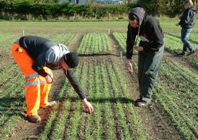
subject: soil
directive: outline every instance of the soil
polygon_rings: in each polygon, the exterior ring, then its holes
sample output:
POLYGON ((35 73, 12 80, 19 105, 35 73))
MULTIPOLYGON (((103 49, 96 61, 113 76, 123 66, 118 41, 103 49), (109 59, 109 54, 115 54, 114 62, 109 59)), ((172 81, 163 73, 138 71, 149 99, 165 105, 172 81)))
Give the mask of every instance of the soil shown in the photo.
MULTIPOLYGON (((141 108, 137 107, 135 108, 137 112, 138 117, 141 121, 146 133, 147 140, 170 140, 172 139, 177 140, 182 139, 179 133, 176 129, 166 113, 161 106, 157 101, 153 101, 148 107, 141 108)), ((111 35, 112 43, 113 53, 108 55, 88 56, 80 56, 82 62, 91 62, 92 60, 97 61, 105 60, 109 60, 117 65, 119 65, 125 76, 129 90, 131 93, 131 98, 133 104, 137 98, 138 99, 139 95, 138 82, 137 77, 137 73, 134 72, 133 74, 129 73, 126 67, 126 60, 124 57, 120 57, 120 51, 118 47, 119 45, 114 40, 111 35)), ((39 114, 43 119, 42 123, 35 124, 27 122, 22 116, 18 121, 10 131, 10 132, 6 139, 12 140, 27 139, 36 139, 40 132, 42 132, 51 109, 47 108, 48 109, 40 109, 39 114)), ((54 74, 55 78, 50 97, 50 101, 51 100, 55 99, 55 95, 58 91, 62 81, 62 71, 54 74)), ((173 57, 173 55, 169 53, 165 52, 164 58, 168 61, 170 59, 190 68, 191 69, 195 70, 189 66, 186 62, 181 59, 173 57)), ((78 137, 83 139, 85 131, 85 125, 80 126, 80 132, 78 132, 78 137)), ((117 139, 120 139, 119 135, 121 134, 120 129, 118 125, 116 125, 116 133, 117 139)), ((74 51, 79 47, 82 36, 80 36, 78 40, 74 45, 75 47, 74 51)), ((125 107, 124 111, 130 123, 131 119, 130 114, 125 107)), ((87 118, 86 114, 82 116, 82 122, 86 125, 87 118)), ((129 130, 132 134, 134 131, 135 127, 131 125, 129 130)), ((137 55, 135 55, 133 59, 137 59, 137 55)), ((119 119, 116 115, 114 119, 119 119)), ((124 95, 121 95, 124 101, 124 95)), ((70 116, 68 116, 68 122, 70 116)))

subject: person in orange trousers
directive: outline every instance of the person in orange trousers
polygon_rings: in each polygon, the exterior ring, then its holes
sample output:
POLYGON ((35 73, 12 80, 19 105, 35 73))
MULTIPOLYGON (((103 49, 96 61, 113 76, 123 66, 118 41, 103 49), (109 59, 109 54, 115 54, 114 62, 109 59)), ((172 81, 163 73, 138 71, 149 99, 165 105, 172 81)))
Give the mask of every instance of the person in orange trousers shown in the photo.
POLYGON ((14 59, 20 68, 24 75, 26 80, 25 87, 26 92, 25 96, 27 107, 27 119, 31 122, 40 122, 41 120, 40 116, 38 115, 38 111, 40 107, 44 107, 56 105, 55 101, 48 102, 48 95, 50 91, 53 79, 52 70, 63 69, 64 73, 79 96, 82 100, 83 104, 85 108, 89 113, 93 112, 93 108, 91 104, 87 100, 83 92, 79 82, 72 70, 74 68, 77 66, 79 61, 77 53, 71 52, 67 49, 65 45, 61 44, 54 43, 54 42, 45 38, 40 37, 36 36, 23 36, 15 42, 12 46, 12 55, 14 59))

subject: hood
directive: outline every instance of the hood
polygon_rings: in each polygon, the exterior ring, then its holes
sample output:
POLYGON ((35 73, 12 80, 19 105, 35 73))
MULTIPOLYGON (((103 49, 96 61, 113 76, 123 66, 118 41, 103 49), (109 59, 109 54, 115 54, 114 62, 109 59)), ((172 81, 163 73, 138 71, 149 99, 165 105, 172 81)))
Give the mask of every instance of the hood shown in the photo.
POLYGON ((196 12, 196 8, 194 6, 188 9, 190 9, 191 10, 195 12, 196 12))
POLYGON ((140 7, 135 7, 137 8, 134 8, 130 11, 128 15, 129 17, 133 15, 134 15, 138 18, 139 22, 139 25, 141 25, 143 21, 145 14, 145 10, 144 9, 140 7))

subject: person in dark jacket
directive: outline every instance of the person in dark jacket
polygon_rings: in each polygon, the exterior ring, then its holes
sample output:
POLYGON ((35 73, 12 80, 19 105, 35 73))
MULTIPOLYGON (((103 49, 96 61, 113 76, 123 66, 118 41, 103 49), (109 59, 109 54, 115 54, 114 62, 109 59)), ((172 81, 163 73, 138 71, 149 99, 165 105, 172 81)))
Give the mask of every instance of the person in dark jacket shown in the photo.
POLYGON ((40 122, 41 120, 40 116, 38 115, 38 111, 40 107, 45 107, 52 106, 57 103, 54 101, 48 102, 48 96, 53 80, 52 70, 62 69, 64 73, 75 90, 81 99, 85 108, 89 113, 93 112, 93 108, 91 104, 87 100, 80 85, 80 84, 73 71, 72 68, 76 68, 79 62, 79 59, 77 53, 71 52, 67 49, 65 45, 61 44, 54 43, 54 42, 45 38, 40 37, 36 36, 32 36, 23 36, 12 45, 12 54, 16 62, 20 68, 24 75, 26 79, 25 87, 26 91, 25 96, 27 107, 27 119, 31 122, 40 122))
POLYGON ((193 2, 190 0, 186 0, 184 3, 184 7, 185 11, 183 13, 180 17, 180 20, 178 24, 176 25, 178 26, 180 25, 182 29, 181 30, 181 40, 183 44, 183 51, 180 53, 177 54, 181 55, 189 55, 194 53, 195 51, 195 49, 194 49, 189 41, 189 38, 190 34, 192 31, 193 25, 194 27, 196 17, 195 16, 196 10, 194 6, 193 8, 193 2))
POLYGON ((126 50, 126 56, 127 58, 128 70, 133 73, 133 69, 131 61, 132 61, 133 49, 134 49, 139 52, 138 53, 138 75, 139 87, 140 97, 136 102, 138 106, 145 106, 149 104, 151 102, 152 98, 152 92, 154 85, 155 80, 159 70, 161 61, 162 61, 164 49, 163 45, 164 43, 163 38, 164 36, 161 28, 158 21, 153 17, 146 14, 144 9, 140 7, 136 7, 131 10, 128 15, 129 20, 126 45, 127 45, 126 50), (138 45, 138 40, 140 40, 138 45))

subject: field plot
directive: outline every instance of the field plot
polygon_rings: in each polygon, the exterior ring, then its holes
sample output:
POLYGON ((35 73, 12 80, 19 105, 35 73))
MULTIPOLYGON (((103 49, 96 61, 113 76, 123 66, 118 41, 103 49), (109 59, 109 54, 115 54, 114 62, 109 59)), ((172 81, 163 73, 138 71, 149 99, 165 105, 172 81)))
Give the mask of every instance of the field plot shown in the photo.
POLYGON ((78 50, 78 53, 83 54, 105 54, 110 53, 112 49, 111 48, 110 39, 108 35, 104 33, 89 33, 85 34, 83 38, 80 46, 78 50))
MULTIPOLYGON (((165 45, 166 51, 154 92, 154 100, 151 105, 145 108, 139 108, 134 105, 139 93, 137 78, 137 54, 133 57, 134 73, 132 74, 128 73, 125 62, 125 58, 119 58, 119 49, 125 53, 126 32, 112 32, 112 35, 102 32, 78 33, 65 33, 57 28, 51 32, 44 28, 36 34, 51 39, 58 43, 62 43, 68 46, 69 49, 77 51, 80 55, 80 64, 75 71, 87 97, 94 107, 94 114, 87 114, 82 107, 82 102, 73 89, 68 81, 63 75, 62 71, 58 71, 54 72, 55 78, 50 96, 50 100, 55 100, 59 103, 52 108, 42 109, 38 112, 43 120, 41 124, 32 124, 25 120, 21 113, 25 111, 24 91, 23 86, 25 81, 19 69, 11 57, 10 50, 11 44, 22 34, 2 33, 0 35, 0 107, 0 125, 3 129, 0 129, 0 139, 10 140, 21 139, 30 139, 55 140, 76 139, 91 140, 96 139, 117 140, 130 139, 139 140, 170 139, 178 140, 182 139, 191 140, 198 139, 198 100, 197 96, 198 86, 198 56, 197 52, 190 56, 179 58, 174 55, 174 51, 181 51, 181 42, 177 37, 165 34, 165 45)), ((24 34, 35 33, 36 32, 30 30, 24 34)), ((198 48, 196 42, 194 47, 198 48)), ((12 32, 17 30, 12 28, 12 32)))
POLYGON ((112 60, 108 59, 101 60, 102 58, 98 62, 97 60, 87 61, 83 61, 80 67, 77 72, 80 77, 81 84, 88 89, 87 93, 91 102, 92 102, 95 108, 95 111, 93 115, 86 114, 85 112, 82 112, 81 101, 77 98, 75 93, 70 88, 66 89, 68 83, 66 80, 58 95, 58 98, 63 99, 62 103, 58 107, 66 108, 60 112, 56 108, 50 117, 48 122, 42 134, 41 135, 41 139, 78 139, 76 138, 83 139, 140 139, 144 138, 144 132, 142 128, 133 105, 131 103, 131 98, 127 89, 122 74, 119 73, 119 68, 115 65, 112 64, 112 60))

